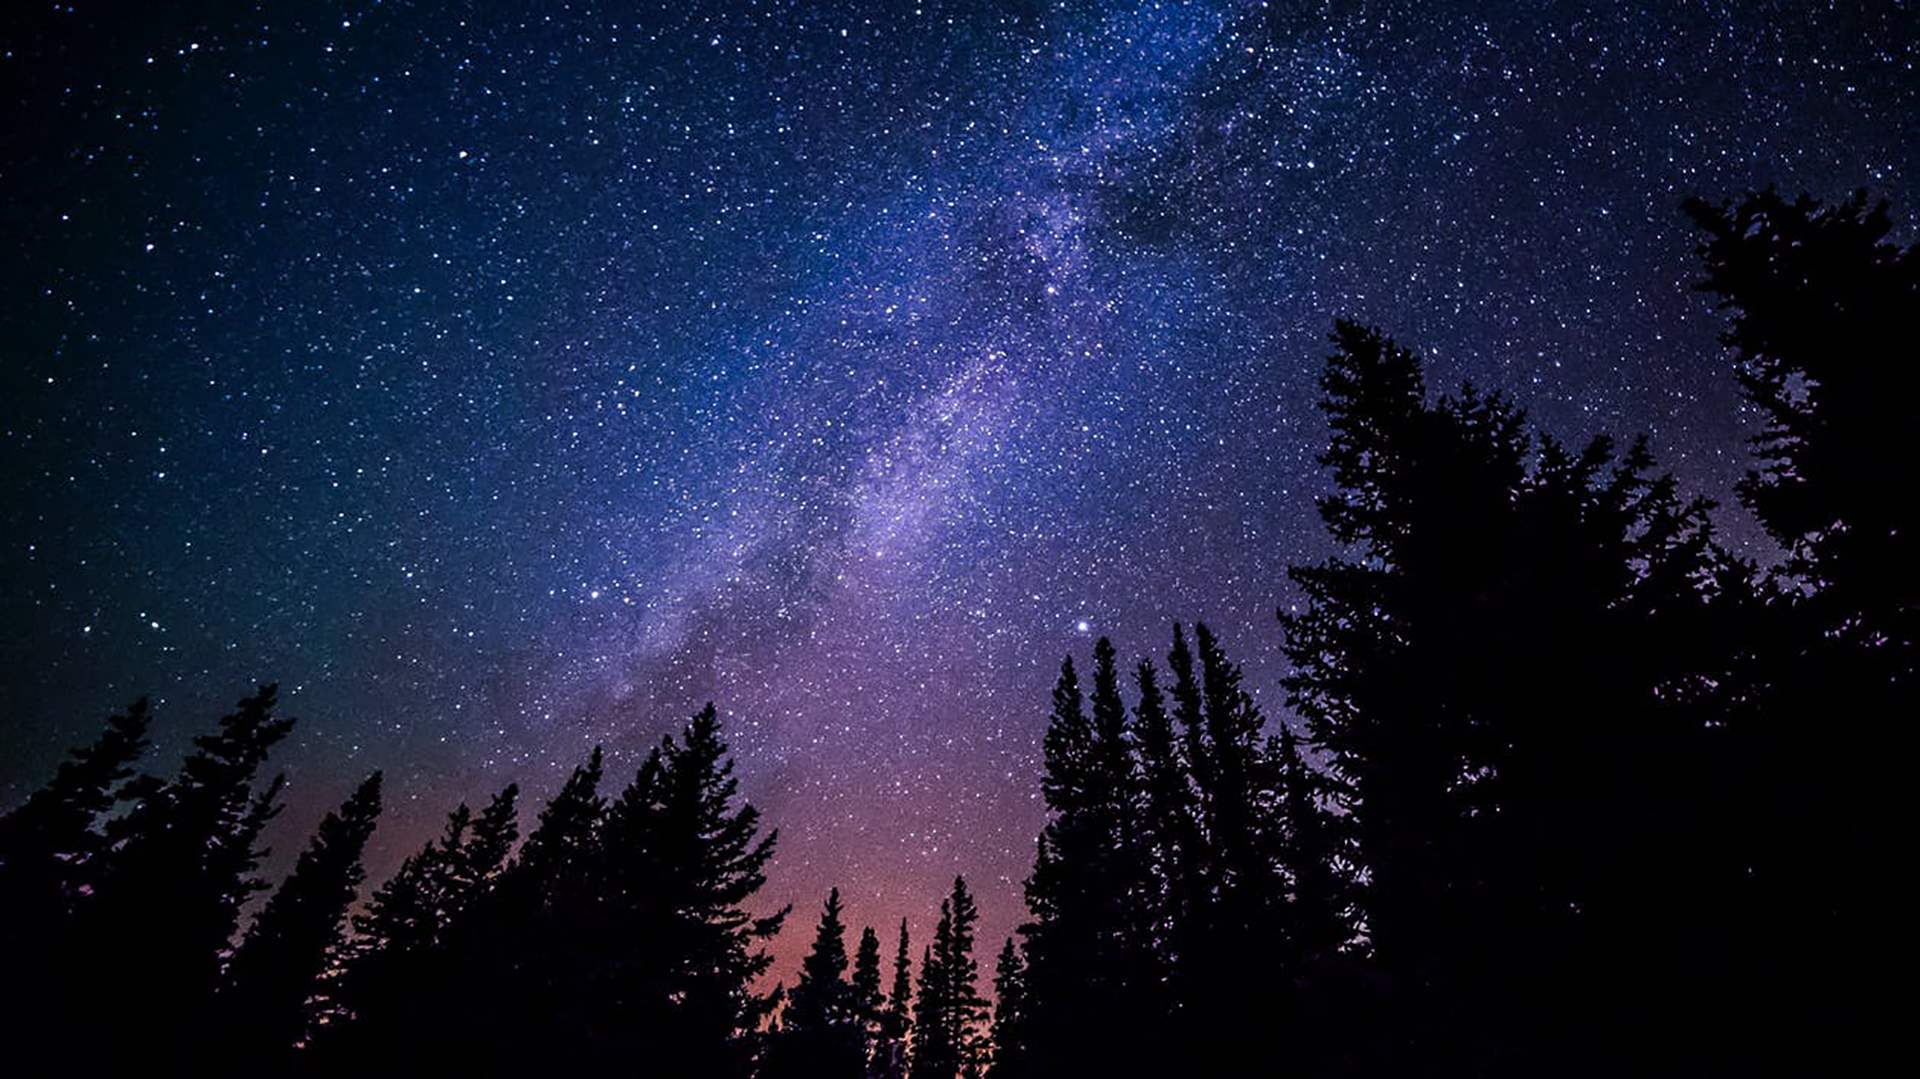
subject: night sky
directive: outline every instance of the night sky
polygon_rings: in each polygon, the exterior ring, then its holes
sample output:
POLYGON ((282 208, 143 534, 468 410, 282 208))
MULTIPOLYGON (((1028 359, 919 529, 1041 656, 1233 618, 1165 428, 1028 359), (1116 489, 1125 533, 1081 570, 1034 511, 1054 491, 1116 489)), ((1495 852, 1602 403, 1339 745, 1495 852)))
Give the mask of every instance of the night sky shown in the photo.
MULTIPOLYGON (((1330 553, 1310 501, 1325 488, 1315 384, 1333 317, 1358 316, 1424 351, 1438 387, 1465 379, 1513 393, 1559 435, 1645 432, 1694 491, 1725 497, 1744 466, 1744 426, 1678 202, 1766 185, 1832 197, 1867 185, 1910 218, 1920 161, 1920 17, 1904 4, 1543 5, 1150 3, 471 3, 23 4, 0 22, 0 805, 14 805, 110 710, 145 692, 160 703, 158 769, 257 680, 278 680, 301 727, 276 759, 292 777, 275 866, 366 770, 386 768, 391 809, 369 855, 377 881, 459 801, 521 779, 524 820, 594 743, 606 744, 615 789, 651 743, 712 697, 727 720, 747 794, 783 832, 765 904, 796 902, 778 973, 788 979, 828 885, 843 887, 852 923, 929 929, 940 892, 959 871, 982 893, 984 952, 1011 928, 1040 820, 1038 747, 1058 661, 1111 634, 1125 657, 1165 650, 1171 618, 1209 620, 1277 719, 1284 566, 1330 553)), ((1745 517, 1726 514, 1729 541, 1762 556, 1745 517)))

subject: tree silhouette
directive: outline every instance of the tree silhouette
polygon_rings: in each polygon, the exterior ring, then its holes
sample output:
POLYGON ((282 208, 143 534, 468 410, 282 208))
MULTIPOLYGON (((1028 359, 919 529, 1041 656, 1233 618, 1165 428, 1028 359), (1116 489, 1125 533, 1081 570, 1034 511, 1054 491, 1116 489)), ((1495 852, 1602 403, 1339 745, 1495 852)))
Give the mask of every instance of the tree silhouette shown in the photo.
POLYGON ((0 946, 7 958, 7 977, 19 991, 11 1007, 0 1008, 0 1038, 15 1049, 22 1066, 53 1066, 72 1017, 85 1008, 87 995, 102 971, 73 964, 75 925, 98 890, 108 841, 99 826, 102 817, 138 789, 129 785, 135 763, 146 753, 151 715, 148 700, 144 697, 108 719, 105 730, 93 744, 73 750, 48 783, 0 820, 0 946))
POLYGON ((308 1000, 316 993, 319 977, 340 949, 350 906, 364 876, 360 856, 381 812, 381 772, 370 775, 338 810, 326 815, 293 869, 250 926, 229 967, 220 1007, 223 1026, 231 1033, 220 1051, 235 1060, 255 1065, 285 1059, 289 1051, 308 1036, 308 1000))
POLYGON ((1280 767, 1280 823, 1284 830, 1279 861, 1291 880, 1285 922, 1288 948, 1296 964, 1309 962, 1338 953, 1352 937, 1350 887, 1342 868, 1347 859, 1338 842, 1337 825, 1317 798, 1318 775, 1302 759, 1294 732, 1283 723, 1269 753, 1280 767))
POLYGON ((396 874, 375 891, 363 912, 352 917, 356 935, 346 945, 348 956, 335 989, 323 1003, 319 1023, 327 1028, 318 1049, 339 1059, 392 1056, 406 1052, 400 1046, 412 1044, 421 1056, 430 1055, 422 1044, 432 1036, 420 1032, 447 1032, 460 1023, 459 984, 448 948, 453 926, 494 887, 517 838, 517 785, 511 783, 494 796, 476 820, 464 802, 449 814, 442 835, 405 859, 396 874))
POLYGON ((1714 598, 1705 582, 1730 576, 1707 530, 1705 503, 1681 503, 1641 443, 1621 457, 1604 437, 1575 452, 1528 431, 1523 414, 1503 398, 1471 388, 1429 405, 1417 359, 1375 332, 1341 322, 1322 385, 1334 437, 1326 457, 1339 490, 1321 501, 1322 519, 1353 556, 1290 571, 1307 604, 1281 616, 1295 668, 1288 697, 1328 756, 1339 801, 1366 867, 1365 919, 1372 956, 1401 999, 1412 1055, 1457 1067, 1501 1053, 1513 1068, 1542 1067, 1554 1047, 1651 1022, 1633 961, 1687 920, 1655 915, 1645 883, 1662 877, 1709 894, 1713 886, 1692 876, 1715 860, 1675 776, 1703 771, 1716 719, 1683 681, 1710 675, 1723 662, 1697 640, 1714 598), (1543 992, 1550 985, 1580 986, 1580 994, 1543 992))
POLYGON ((972 953, 978 909, 962 878, 956 876, 951 894, 943 900, 933 945, 923 953, 912 1049, 911 1074, 915 1079, 946 1079, 977 1074, 982 1058, 978 1026, 986 1004, 977 991, 978 965, 972 953))
POLYGON ((911 975, 910 938, 907 921, 903 918, 899 929, 890 990, 879 1024, 879 1037, 870 1065, 870 1074, 883 1079, 901 1079, 908 1071, 908 1038, 912 1025, 913 993, 911 975))
POLYGON ((535 825, 513 859, 500 871, 494 884, 462 917, 449 919, 438 961, 445 964, 440 976, 460 994, 464 1030, 410 1028, 400 1033, 407 1046, 394 1055, 410 1061, 451 1057, 467 1066, 532 1066, 558 1044, 576 1044, 586 1053, 598 1046, 591 1034, 606 943, 597 933, 604 919, 599 891, 600 833, 609 810, 599 789, 604 773, 604 754, 596 746, 540 811, 535 825))
POLYGON ((1730 682, 1736 707, 1730 725, 1744 765, 1739 803, 1748 820, 1739 860, 1749 937, 1771 939, 1766 950, 1729 951, 1741 987, 1724 1025, 1736 1030, 1749 1023, 1806 1030, 1802 1069, 1869 1068, 1874 1033, 1896 1022, 1859 967, 1858 926, 1905 924, 1888 899, 1900 892, 1886 859, 1905 781, 1894 739, 1902 719, 1915 713, 1916 620, 1920 620, 1920 574, 1914 559, 1916 463, 1909 443, 1915 386, 1908 326, 1920 294, 1920 247, 1894 245, 1888 206, 1861 193, 1829 205, 1804 196, 1790 202, 1770 189, 1721 205, 1690 199, 1685 209, 1704 233, 1702 288, 1732 314, 1722 341, 1732 349, 1742 394, 1764 423, 1753 443, 1758 464, 1737 488, 1740 498, 1787 554, 1758 601, 1726 634, 1745 645, 1748 659, 1730 682), (1846 748, 1844 768, 1807 768, 1808 740, 1846 748))
POLYGON ((1912 413, 1913 372, 1907 363, 1889 358, 1909 352, 1907 327, 1920 294, 1920 248, 1887 242, 1893 227, 1886 202, 1870 203, 1864 191, 1831 206, 1804 196, 1790 203, 1771 189, 1725 205, 1690 199, 1685 210, 1707 235, 1699 250, 1707 274, 1698 287, 1715 294, 1734 317, 1722 340, 1735 351, 1741 389, 1765 422, 1754 444, 1759 463, 1738 487, 1741 499, 1788 551, 1788 570, 1817 594, 1827 628, 1889 657, 1890 669, 1911 680, 1920 579, 1909 544, 1920 522, 1913 499, 1887 495, 1920 487, 1920 474, 1905 436, 1912 413))
POLYGON ((118 973, 94 987, 78 1031, 70 1034, 72 1059, 86 1067, 114 1067, 161 1052, 191 1054, 214 1021, 213 1000, 244 902, 268 886, 254 875, 266 851, 258 846, 260 833, 278 810, 283 777, 256 790, 254 781, 270 750, 290 732, 294 721, 274 716, 278 689, 269 683, 242 701, 210 734, 200 735, 172 781, 137 784, 126 812, 108 822, 97 902, 90 903, 77 930, 73 961, 79 969, 118 973))
POLYGON ((1015 1079, 1032 1073, 1031 1059, 1027 1048, 1025 1011, 1028 997, 1025 963, 1014 938, 1008 937, 997 959, 994 983, 995 995, 991 1033, 992 1046, 990 1075, 997 1079, 1015 1079))
POLYGON ((1024 1050, 1033 1067, 1045 1072, 1072 1066, 1098 1071, 1142 1066, 1144 1045, 1132 1039, 1164 1017, 1162 964, 1155 937, 1165 889, 1153 874, 1153 840, 1165 834, 1141 819, 1147 800, 1121 693, 1115 651, 1109 639, 1096 641, 1091 716, 1087 714, 1071 657, 1063 662, 1045 742, 1043 789, 1051 813, 1026 890, 1033 921, 1022 927, 1030 969, 1024 974, 1031 988, 1021 1026, 1024 1050))
POLYGON ((862 1064, 870 1062, 878 1042, 885 1005, 883 994, 880 943, 876 932, 870 927, 863 927, 850 981, 853 1013, 860 1032, 862 1064))
POLYGON ((633 985, 640 1006, 623 1009, 634 1043, 667 1070, 707 1070, 709 1074, 746 1074, 756 1050, 756 1033, 776 1001, 756 991, 753 985, 773 960, 758 945, 777 933, 788 911, 755 918, 742 907, 765 883, 765 867, 773 852, 778 832, 760 833, 759 812, 750 805, 736 805, 738 784, 715 710, 710 703, 684 728, 679 739, 664 738, 616 809, 612 860, 618 879, 628 882, 611 931, 627 942, 620 950, 641 980, 633 985))
MULTIPOLYGON (((865 1065, 863 1018, 847 975, 849 965, 839 890, 834 887, 826 900, 811 950, 803 960, 802 969, 781 1016, 780 1030, 761 1074, 782 1077, 840 1077, 861 1075, 865 1065)), ((877 993, 877 938, 874 939, 872 976, 877 993)))
POLYGON ((1155 666, 1143 659, 1134 672, 1139 698, 1134 713, 1134 728, 1142 778, 1142 800, 1139 817, 1152 891, 1147 898, 1152 921, 1148 936, 1160 954, 1172 1004, 1177 1004, 1184 996, 1180 975, 1180 960, 1190 952, 1195 910, 1204 892, 1198 869, 1205 845, 1196 815, 1191 775, 1179 735, 1167 710, 1155 666))

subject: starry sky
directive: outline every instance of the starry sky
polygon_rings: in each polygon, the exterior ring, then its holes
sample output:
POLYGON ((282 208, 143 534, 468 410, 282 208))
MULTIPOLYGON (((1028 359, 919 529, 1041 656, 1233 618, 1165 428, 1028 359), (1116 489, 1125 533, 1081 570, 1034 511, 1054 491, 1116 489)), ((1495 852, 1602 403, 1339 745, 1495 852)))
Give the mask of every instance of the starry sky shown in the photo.
MULTIPOLYGON (((1423 350, 1441 387, 1466 379, 1515 394, 1557 434, 1644 432, 1690 489, 1724 497, 1743 468, 1745 425, 1677 204, 1770 184, 1832 197, 1866 185, 1908 209, 1920 161, 1920 17, 1905 3, 1549 3, 949 2, 102 4, 35 0, 0 20, 0 805, 16 804, 110 708, 154 694, 161 768, 255 680, 276 679, 301 726, 278 758, 292 779, 276 866, 364 771, 386 768, 391 809, 368 857, 377 881, 451 808, 518 778, 537 802, 597 742, 618 786, 650 744, 711 696, 726 716, 747 794, 783 832, 765 901, 799 910, 778 948, 787 978, 826 888, 842 887, 852 923, 929 929, 939 893, 958 871, 982 893, 984 951, 1012 927, 1039 823, 1038 747, 1059 658, 1111 634, 1124 657, 1164 651, 1172 618, 1213 623, 1276 718, 1285 565, 1329 554, 1310 500, 1325 489, 1315 383, 1333 317, 1361 317, 1423 350)), ((1756 529, 1729 512, 1729 541, 1751 553, 1756 529)))

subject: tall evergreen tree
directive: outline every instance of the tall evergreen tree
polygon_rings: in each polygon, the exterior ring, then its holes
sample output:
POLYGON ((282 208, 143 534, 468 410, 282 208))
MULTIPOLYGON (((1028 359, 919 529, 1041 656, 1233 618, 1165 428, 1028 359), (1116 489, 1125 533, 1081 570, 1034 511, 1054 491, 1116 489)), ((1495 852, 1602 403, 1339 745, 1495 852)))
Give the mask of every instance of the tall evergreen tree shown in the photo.
POLYGON ((413 1031, 443 1031, 458 1024, 460 990, 446 950, 454 926, 492 891, 517 838, 517 784, 510 784, 495 794, 477 819, 463 802, 449 814, 440 837, 406 858, 395 874, 375 891, 364 911, 352 917, 355 935, 347 944, 348 958, 337 984, 329 984, 319 1020, 328 1029, 318 1051, 338 1060, 380 1056, 397 1044, 422 1041, 413 1031))
POLYGON ((592 872, 598 831, 608 807, 598 791, 604 773, 603 750, 596 745, 584 764, 575 768, 554 798, 540 811, 537 822, 510 871, 517 884, 533 893, 534 902, 551 902, 556 892, 592 872))
MULTIPOLYGON (((811 950, 803 960, 801 974, 787 1000, 778 1034, 761 1074, 779 1077, 844 1077, 861 1075, 865 1063, 862 1021, 847 974, 849 965, 839 891, 834 887, 826 901, 811 950)), ((873 973, 877 985, 877 942, 876 938, 873 973)))
POLYGON ((277 688, 268 683, 221 719, 215 732, 200 736, 172 781, 142 784, 126 813, 107 823, 97 902, 89 903, 72 960, 79 969, 116 970, 117 976, 94 993, 90 1028, 72 1035, 76 1066, 111 1067, 160 1052, 190 1052, 213 1020, 211 1006, 244 902, 268 886, 254 875, 266 851, 258 845, 262 831, 278 810, 283 777, 257 789, 254 782, 271 749, 289 733, 294 721, 276 716, 277 688))
POLYGON ((1699 288, 1716 294, 1734 316, 1722 340, 1735 351, 1741 388, 1765 424, 1754 442, 1759 464, 1738 487, 1741 500, 1788 551, 1788 571, 1817 596, 1825 629, 1885 656, 1884 670, 1911 680, 1920 608, 1920 572, 1911 553, 1911 539, 1920 529, 1915 500, 1895 494, 1920 488, 1920 470, 1908 441, 1915 382, 1909 365, 1893 358, 1912 353, 1908 325, 1920 293, 1920 245, 1899 246, 1887 240, 1894 228, 1886 201, 1870 203, 1864 191, 1829 206, 1805 196, 1790 202, 1770 189, 1724 205, 1691 199, 1685 209, 1707 236, 1699 249, 1707 273, 1699 288))
MULTIPOLYGON (((1896 842, 1904 778, 1898 733, 1920 706, 1920 572, 1911 551, 1920 520, 1911 492, 1920 481, 1909 435, 1915 390, 1909 322, 1920 298, 1920 244, 1897 245, 1889 207, 1861 192, 1827 205, 1806 196, 1790 201, 1770 189, 1721 205, 1691 199, 1685 208, 1702 231, 1703 289, 1732 315, 1722 340, 1733 352, 1742 393, 1763 424, 1753 443, 1758 464, 1737 487, 1740 499, 1786 552, 1749 617, 1733 625, 1750 659, 1732 682, 1735 712, 1729 727, 1744 762, 1744 789, 1735 796, 1747 825, 1738 863, 1751 935, 1771 941, 1735 960, 1749 994, 1727 1021, 1804 1030, 1804 1070, 1869 1068, 1867 1058, 1836 1057, 1825 1046, 1868 1047, 1878 1031, 1899 1024, 1858 966, 1858 926, 1907 924, 1890 898, 1903 890, 1883 852, 1896 842), (1844 769, 1807 769, 1807 738, 1849 748, 1844 769)), ((1909 933, 1888 949, 1903 956, 1913 948, 1909 933)))
POLYGON ((1025 1016, 1027 993, 1025 964, 1014 938, 1008 937, 997 959, 994 983, 995 995, 991 1033, 992 1050, 990 1075, 997 1079, 1015 1079, 1032 1073, 1030 1056, 1027 1050, 1025 1016))
POLYGON ((1690 826, 1643 824, 1681 806, 1666 763, 1698 759, 1712 728, 1674 679, 1710 659, 1688 640, 1706 601, 1699 582, 1714 570, 1703 505, 1678 503, 1670 481, 1648 478, 1651 458, 1640 445, 1621 458, 1604 437, 1575 452, 1529 434, 1522 414, 1503 399, 1471 389, 1429 405, 1417 359, 1376 333, 1342 322, 1322 385, 1333 438, 1326 456, 1339 492, 1320 502, 1327 528, 1353 555, 1289 572, 1306 597, 1305 609, 1281 613, 1294 666, 1288 698, 1328 756, 1332 791, 1365 859, 1365 933, 1374 957, 1400 995, 1420 1058, 1461 1066, 1497 1045, 1522 1067, 1548 1066, 1540 1051, 1626 1023, 1628 945, 1653 930, 1625 883, 1687 866, 1673 851, 1690 826), (1583 1004, 1539 991, 1585 968, 1583 1004), (1619 736, 1622 726, 1661 743, 1656 755, 1619 736), (1503 1030, 1490 1028, 1489 1015, 1510 1017, 1503 1030))
POLYGON ((307 1006, 327 965, 338 958, 349 909, 364 875, 360 857, 381 813, 381 773, 373 772, 338 810, 327 814, 291 872, 249 928, 230 965, 221 1002, 222 1023, 230 1033, 222 1044, 222 1054, 255 1068, 286 1060, 288 1052, 307 1037, 309 1016, 307 1006))
POLYGON ((124 712, 110 716, 102 735, 88 746, 73 750, 49 782, 18 808, 0 817, 0 903, 5 903, 3 924, 8 941, 31 925, 36 936, 67 916, 103 849, 104 837, 96 825, 118 800, 137 760, 146 753, 151 716, 148 699, 142 696, 124 712))
POLYGON ((979 1022, 986 1005, 977 988, 978 964, 973 955, 978 909, 962 877, 956 877, 951 894, 943 900, 932 946, 923 957, 913 1046, 911 1075, 916 1079, 952 1079, 977 1073, 981 1062, 979 1022))
POLYGON ((1197 877, 1197 895, 1181 945, 1184 1053, 1202 1069, 1225 1069, 1259 1047, 1273 1025, 1284 1017, 1287 992, 1298 972, 1286 965, 1286 916, 1278 834, 1278 773, 1262 742, 1264 719, 1220 641, 1207 625, 1195 623, 1192 658, 1178 629, 1170 664, 1176 671, 1175 701, 1206 768, 1194 775, 1204 854, 1188 872, 1197 877))
POLYGON ((877 1079, 900 1079, 908 1073, 908 1038, 912 1025, 913 996, 909 933, 907 921, 903 917, 899 930, 890 989, 885 1010, 881 1017, 878 1044, 873 1055, 870 1071, 877 1079))
POLYGON ((1289 950, 1299 961, 1310 961, 1338 953, 1351 937, 1349 889, 1343 871, 1345 860, 1339 848, 1336 827, 1317 797, 1318 776, 1302 758, 1293 731, 1283 723, 1271 749, 1281 771, 1281 826, 1284 832, 1280 860, 1291 881, 1286 920, 1289 950))
POLYGON ((933 944, 924 946, 920 966, 918 991, 915 998, 909 1074, 914 1079, 951 1079, 958 1071, 957 1051, 949 1039, 943 1018, 948 1007, 946 996, 946 978, 938 958, 948 950, 952 929, 950 902, 943 899, 933 944))
POLYGON ((633 977, 623 976, 608 1001, 631 997, 636 1005, 619 1011, 627 1039, 667 1071, 701 1071, 716 1075, 745 1074, 752 1065, 758 1029, 776 1003, 772 996, 755 991, 755 983, 773 961, 759 945, 777 934, 788 910, 757 918, 743 908, 763 886, 778 831, 761 833, 759 811, 738 801, 738 783, 715 709, 709 703, 683 730, 678 739, 666 738, 643 766, 615 811, 605 871, 624 882, 611 909, 613 948, 633 977))
MULTIPOLYGON (((1321 462, 1331 466, 1339 494, 1321 499, 1321 514, 1335 541, 1360 548, 1361 559, 1288 570, 1307 598, 1305 610, 1282 615, 1296 672, 1288 682, 1291 704, 1309 721, 1315 740, 1329 748, 1339 796, 1368 863, 1368 940, 1382 965, 1418 982, 1427 945, 1459 930, 1444 926, 1446 853, 1456 812, 1449 793, 1462 769, 1455 718, 1446 710, 1423 707, 1412 679, 1383 677, 1399 665, 1407 639, 1395 581, 1411 557, 1405 523, 1425 481, 1443 486, 1455 478, 1420 474, 1419 462, 1456 459, 1427 434, 1436 424, 1426 409, 1424 377, 1413 354, 1356 325, 1341 322, 1322 383, 1333 439, 1321 462)), ((1489 500, 1482 491, 1439 487, 1448 500, 1467 503, 1455 512, 1484 511, 1489 500)), ((1514 472, 1519 472, 1519 452, 1512 434, 1492 430, 1487 441, 1509 448, 1514 472)))
POLYGON ((1153 1008, 1160 979, 1153 937, 1156 890, 1143 834, 1140 787, 1112 644, 1103 637, 1096 645, 1092 718, 1088 717, 1071 658, 1063 663, 1045 742, 1044 792, 1051 812, 1026 890, 1033 920, 1024 927, 1033 989, 1026 1036, 1035 1066, 1048 1071, 1070 1063, 1096 1070, 1140 1064, 1139 1048, 1129 1040, 1153 1008))
POLYGON ((1206 625, 1196 624, 1195 633, 1201 667, 1206 751, 1209 761, 1205 800, 1207 832, 1215 854, 1213 887, 1226 915, 1236 919, 1225 931, 1232 933, 1244 931, 1275 909, 1278 889, 1267 822, 1261 811, 1275 786, 1270 763, 1261 750, 1264 719, 1249 693, 1241 688, 1241 673, 1206 625))
POLYGON ((1168 656, 1169 668, 1175 677, 1171 694, 1173 705, 1172 714, 1185 746, 1187 763, 1197 800, 1194 811, 1204 817, 1206 792, 1210 789, 1212 770, 1207 750, 1203 696, 1191 649, 1182 626, 1176 622, 1173 627, 1173 640, 1168 656))
POLYGON ((1190 949, 1195 907, 1204 892, 1197 868, 1205 845, 1195 810, 1191 777, 1179 735, 1169 715, 1154 664, 1143 659, 1134 672, 1140 698, 1133 714, 1142 781, 1140 821, 1153 890, 1149 897, 1152 922, 1147 938, 1159 949, 1166 971, 1170 1004, 1177 1005, 1182 995, 1178 970, 1182 956, 1190 949))
POLYGON ((882 989, 882 964, 879 939, 873 927, 863 927, 854 962, 850 982, 853 1012, 861 1035, 863 1061, 870 1061, 878 1044, 885 1005, 882 989))
MULTIPOLYGON (((1152 818, 1162 826, 1170 822, 1187 837, 1176 849, 1178 859, 1162 867, 1167 897, 1166 936, 1161 945, 1168 980, 1167 1011, 1176 1019, 1177 1042, 1193 1042, 1207 1024, 1194 1011, 1194 1004, 1213 981, 1211 945, 1217 896, 1218 851, 1207 828, 1214 771, 1207 742, 1204 697, 1200 678, 1184 627, 1176 621, 1167 658, 1173 681, 1170 691, 1172 723, 1184 753, 1177 772, 1164 754, 1143 741, 1143 760, 1152 786, 1168 801, 1185 804, 1182 811, 1169 818, 1156 815, 1152 818)), ((1143 736, 1159 719, 1150 715, 1140 719, 1143 736)), ((1142 706, 1159 699, 1142 684, 1142 706)))
POLYGON ((510 783, 491 798, 463 840, 443 845, 443 851, 448 855, 451 866, 447 873, 448 893, 444 899, 449 917, 457 916, 479 891, 490 884, 506 864, 518 836, 517 805, 518 785, 510 783))
POLYGON ((831 890, 824 906, 812 948, 803 961, 801 976, 789 998, 788 1012, 783 1021, 800 1028, 823 1028, 841 1020, 847 1008, 850 986, 846 977, 849 965, 839 891, 836 887, 831 890))
MULTIPOLYGON (((598 1048, 594 1019, 601 1000, 600 966, 607 944, 600 934, 604 919, 600 882, 600 834, 607 816, 607 801, 599 792, 604 773, 604 755, 597 745, 538 813, 536 823, 514 858, 501 869, 492 888, 457 919, 449 918, 432 965, 435 977, 464 997, 465 1030, 423 1028, 397 1031, 406 1046, 399 1056, 411 1063, 445 1057, 463 1066, 530 1067, 559 1044, 577 1045, 584 1056, 598 1048)), ((433 870, 442 892, 461 861, 470 835, 449 847, 433 870)))
POLYGON ((76 918, 97 891, 107 841, 98 823, 122 799, 138 792, 130 784, 133 766, 145 752, 151 716, 146 697, 108 719, 105 731, 91 745, 74 750, 58 767, 53 778, 16 809, 0 818, 0 954, 7 956, 7 977, 18 991, 15 1005, 0 1009, 0 1041, 14 1048, 16 1062, 25 1067, 55 1067, 59 1047, 72 1017, 84 1010, 91 983, 105 973, 97 969, 79 969, 71 962, 76 918))

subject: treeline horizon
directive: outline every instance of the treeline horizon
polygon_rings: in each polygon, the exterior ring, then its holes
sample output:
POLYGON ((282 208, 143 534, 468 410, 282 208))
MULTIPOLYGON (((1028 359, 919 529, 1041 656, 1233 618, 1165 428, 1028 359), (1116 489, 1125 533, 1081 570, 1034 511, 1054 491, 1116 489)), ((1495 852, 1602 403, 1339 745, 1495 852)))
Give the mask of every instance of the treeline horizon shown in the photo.
POLYGON ((779 836, 740 795, 716 708, 709 702, 614 790, 597 747, 523 828, 517 785, 448 813, 443 831, 364 897, 362 856, 384 802, 379 771, 325 818, 277 888, 260 878, 262 832, 281 807, 268 757, 291 730, 270 684, 244 699, 165 777, 140 773, 152 711, 139 699, 0 822, 0 936, 9 1004, 0 1014, 6 1058, 20 1068, 93 1072, 184 1061, 216 1073, 485 1072, 586 1065, 656 1075, 869 1079, 1287 1073, 1309 1076, 1844 1073, 1868 1063, 1900 1027, 1880 978, 1903 970, 1908 935, 1892 904, 1902 716, 1915 717, 1915 348, 1908 326, 1920 309, 1920 248, 1895 244, 1885 202, 1788 200, 1769 189, 1729 203, 1686 202, 1700 233, 1701 289, 1717 297, 1743 401, 1762 425, 1736 496, 1783 552, 1764 567, 1718 541, 1708 499, 1684 494, 1641 439, 1568 445, 1535 428, 1514 399, 1470 386, 1435 395, 1415 352, 1360 322, 1336 321, 1320 384, 1334 491, 1316 504, 1340 555, 1287 570, 1300 602, 1275 612, 1288 658, 1284 717, 1264 716, 1210 627, 1174 623, 1164 655, 1125 662, 1107 638, 1061 663, 1042 746, 1045 806, 1020 929, 1002 943, 977 941, 978 905, 962 876, 940 900, 933 940, 845 923, 837 887, 824 900, 796 981, 766 989, 770 941, 792 912, 750 913, 779 836))

